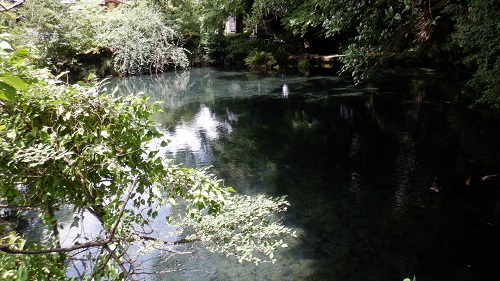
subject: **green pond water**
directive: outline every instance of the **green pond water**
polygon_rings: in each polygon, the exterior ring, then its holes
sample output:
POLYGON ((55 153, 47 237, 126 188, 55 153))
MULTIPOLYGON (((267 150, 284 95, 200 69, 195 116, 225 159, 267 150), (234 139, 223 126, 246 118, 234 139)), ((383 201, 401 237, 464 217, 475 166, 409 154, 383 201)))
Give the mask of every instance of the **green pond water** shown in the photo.
POLYGON ((194 244, 195 254, 166 260, 165 268, 174 267, 179 271, 156 276, 155 280, 397 280, 415 276, 419 280, 493 280, 500 277, 499 180, 483 181, 480 177, 500 173, 500 124, 498 116, 486 116, 470 110, 464 102, 464 87, 451 72, 429 69, 395 70, 381 73, 370 82, 355 87, 349 78, 340 77, 334 73, 280 74, 272 76, 246 72, 204 68, 158 75, 113 79, 109 88, 117 86, 120 93, 143 93, 152 99, 162 101, 164 112, 154 117, 163 127, 171 143, 161 152, 166 156, 191 167, 212 165, 212 171, 240 193, 276 196, 287 195, 291 205, 284 218, 284 224, 296 230, 299 237, 288 241, 289 248, 277 252, 277 264, 240 264, 234 259, 209 253, 194 244), (464 184, 471 176, 471 185, 464 184), (430 190, 433 185, 440 191, 430 190))

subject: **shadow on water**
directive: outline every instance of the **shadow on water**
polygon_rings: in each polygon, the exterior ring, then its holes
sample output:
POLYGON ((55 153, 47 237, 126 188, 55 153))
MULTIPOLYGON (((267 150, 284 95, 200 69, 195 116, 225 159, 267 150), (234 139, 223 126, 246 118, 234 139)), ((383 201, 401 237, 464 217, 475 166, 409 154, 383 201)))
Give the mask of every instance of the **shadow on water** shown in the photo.
POLYGON ((174 74, 128 78, 115 81, 123 92, 144 92, 153 99, 164 101, 165 112, 156 119, 164 125, 171 142, 164 154, 190 166, 214 165, 213 172, 242 193, 264 193, 274 196, 288 195, 291 205, 285 219, 286 225, 298 230, 300 236, 289 243, 290 248, 277 253, 278 261, 275 265, 240 265, 232 259, 200 251, 196 257, 185 262, 185 271, 159 276, 157 280, 401 280, 415 275, 418 280, 480 280, 499 276, 500 240, 499 178, 482 181, 482 176, 500 173, 500 124, 498 116, 484 116, 468 109, 461 99, 463 89, 447 72, 429 69, 405 70, 383 73, 365 85, 353 86, 349 79, 331 75, 293 76, 262 76, 250 73, 201 69, 174 74), (429 189, 434 183, 439 192, 429 189))

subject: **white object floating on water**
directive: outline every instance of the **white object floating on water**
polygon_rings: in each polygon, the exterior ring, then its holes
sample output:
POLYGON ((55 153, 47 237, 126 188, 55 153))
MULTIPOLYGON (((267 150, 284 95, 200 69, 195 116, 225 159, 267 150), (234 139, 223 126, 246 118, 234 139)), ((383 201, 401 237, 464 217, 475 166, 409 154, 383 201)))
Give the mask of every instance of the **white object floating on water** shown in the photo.
POLYGON ((481 177, 482 181, 486 181, 491 180, 498 176, 498 174, 494 175, 488 175, 481 177))

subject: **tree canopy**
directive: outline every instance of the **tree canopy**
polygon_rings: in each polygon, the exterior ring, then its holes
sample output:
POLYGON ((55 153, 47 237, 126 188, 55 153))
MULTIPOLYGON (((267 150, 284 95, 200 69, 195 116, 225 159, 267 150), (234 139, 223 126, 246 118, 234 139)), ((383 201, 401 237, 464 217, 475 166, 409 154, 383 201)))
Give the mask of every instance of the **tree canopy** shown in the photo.
POLYGON ((290 55, 302 54, 304 38, 313 43, 311 49, 324 54, 340 54, 340 73, 351 75, 356 83, 365 82, 373 71, 387 65, 402 64, 414 66, 423 65, 448 65, 472 73, 470 84, 479 103, 494 108, 499 108, 498 87, 498 29, 495 22, 498 17, 498 2, 493 0, 452 1, 444 0, 383 0, 371 1, 263 0, 154 0, 129 2, 116 8, 103 8, 84 1, 75 5, 63 5, 57 1, 30 0, 9 11, 10 19, 3 13, 4 22, 11 27, 15 44, 34 46, 39 56, 39 65, 50 68, 56 73, 69 70, 74 77, 82 79, 89 73, 95 73, 100 76, 113 73, 134 74, 153 72, 199 64, 219 64, 244 66, 244 59, 255 59, 255 54, 265 53, 282 67, 292 64, 287 61, 290 55), (260 44, 258 40, 250 40, 250 32, 265 23, 272 23, 274 39, 281 44, 260 44), (235 16, 242 36, 223 36, 224 24, 229 15, 235 16))

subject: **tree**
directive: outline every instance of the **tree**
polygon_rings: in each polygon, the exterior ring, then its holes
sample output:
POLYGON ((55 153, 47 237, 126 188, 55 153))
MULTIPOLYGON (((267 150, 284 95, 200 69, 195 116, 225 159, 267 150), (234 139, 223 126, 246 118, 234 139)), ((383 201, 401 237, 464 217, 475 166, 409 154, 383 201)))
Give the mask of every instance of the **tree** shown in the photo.
POLYGON ((442 8, 446 1, 436 1, 431 5, 430 1, 415 1, 409 0, 389 1, 385 0, 373 1, 347 1, 343 0, 329 1, 297 1, 293 0, 267 1, 256 0, 253 5, 254 18, 259 19, 272 15, 279 16, 284 27, 294 34, 302 37, 307 35, 317 37, 333 37, 338 38, 337 44, 343 55, 341 59, 343 66, 341 72, 351 74, 357 82, 363 81, 372 69, 385 61, 406 60, 418 57, 432 49, 435 42, 434 29, 436 22, 441 17, 435 14, 442 8))
MULTIPOLYGON (((15 10, 15 15, 13 19, 6 16, 5 24, 8 24, 11 41, 16 45, 32 46, 32 50, 39 58, 35 63, 40 67, 46 67, 54 73, 60 73, 69 70, 75 79, 85 77, 91 72, 102 75, 106 72, 102 67, 103 61, 109 60, 110 55, 107 51, 96 39, 97 29, 102 23, 102 7, 96 6, 89 6, 84 9, 75 12, 69 5, 63 5, 61 1, 29 0, 15 10)), ((2 12, 1 16, 6 15, 2 12)))
POLYGON ((453 45, 449 48, 464 51, 460 62, 468 66, 475 72, 471 81, 471 85, 480 93, 477 103, 498 109, 500 108, 500 34, 498 26, 498 20, 500 17, 500 4, 498 1, 478 0, 471 1, 466 10, 458 7, 456 31, 452 34, 453 45))
POLYGON ((161 13, 153 6, 140 2, 132 6, 126 5, 110 9, 102 7, 93 3, 70 6, 63 4, 59 1, 37 0, 29 0, 16 11, 18 15, 15 20, 9 19, 11 31, 14 35, 13 41, 18 45, 32 46, 39 57, 37 61, 39 66, 49 68, 54 74, 68 71, 74 81, 85 78, 90 72, 101 77, 109 73, 136 74, 159 72, 179 67, 183 68, 189 65, 185 50, 182 46, 183 42, 179 32, 174 28, 167 25, 161 13))
POLYGON ((112 51, 114 55, 113 60, 114 69, 124 74, 135 74, 159 72, 178 67, 186 68, 189 64, 184 48, 181 47, 182 43, 180 35, 176 30, 171 27, 166 25, 161 14, 154 7, 146 6, 128 7, 124 5, 108 12, 102 26, 99 29, 98 41, 112 51))
POLYGON ((20 214, 29 210, 39 215, 49 238, 38 243, 28 242, 17 233, 1 233, 0 255, 2 276, 33 280, 63 279, 67 268, 77 261, 86 263, 85 270, 80 272, 78 278, 92 280, 135 280, 145 274, 152 274, 135 262, 131 247, 154 249, 172 254, 181 254, 174 245, 200 241, 210 250, 235 257, 240 261, 260 262, 273 261, 273 252, 286 245, 281 238, 295 234, 284 226, 277 214, 285 210, 288 204, 285 198, 250 197, 234 194, 234 189, 225 186, 205 169, 188 169, 175 165, 158 155, 158 146, 166 145, 162 132, 149 118, 158 110, 155 104, 149 104, 146 98, 139 96, 116 97, 102 92, 100 84, 86 84, 66 85, 55 79, 47 71, 33 68, 27 61, 30 52, 26 49, 13 50, 3 36, 0 40, 1 69, 0 74, 0 187, 0 208, 12 210, 20 214), (97 220, 102 229, 96 237, 84 237, 91 240, 75 240, 73 245, 61 245, 59 235, 60 225, 56 211, 62 208, 70 208, 74 214, 72 227, 79 227, 82 213, 91 213, 97 220), (154 225, 159 222, 168 223, 182 232, 182 238, 172 241, 156 234, 154 225), (171 206, 174 212, 166 217, 159 217, 162 209, 171 206))

